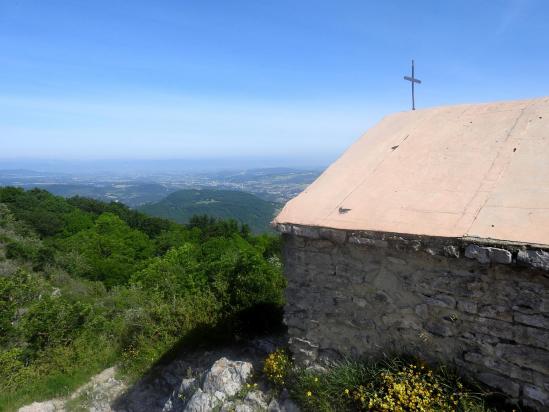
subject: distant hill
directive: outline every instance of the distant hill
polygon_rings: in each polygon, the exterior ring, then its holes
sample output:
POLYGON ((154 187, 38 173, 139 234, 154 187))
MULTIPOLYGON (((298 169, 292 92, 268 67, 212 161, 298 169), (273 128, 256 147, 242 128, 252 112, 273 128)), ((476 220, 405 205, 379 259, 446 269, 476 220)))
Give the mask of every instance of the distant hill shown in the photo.
POLYGON ((205 214, 222 219, 233 219, 248 225, 255 234, 270 231, 269 224, 276 212, 278 205, 272 202, 266 201, 246 192, 225 190, 203 189, 184 189, 173 193, 157 203, 152 203, 141 206, 139 210, 149 215, 166 218, 179 223, 187 223, 192 216, 205 214))

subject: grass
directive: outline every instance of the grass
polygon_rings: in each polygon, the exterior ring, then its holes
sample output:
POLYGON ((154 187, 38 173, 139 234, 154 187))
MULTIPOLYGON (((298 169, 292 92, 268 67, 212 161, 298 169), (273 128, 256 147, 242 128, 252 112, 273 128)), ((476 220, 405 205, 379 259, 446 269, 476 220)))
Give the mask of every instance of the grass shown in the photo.
POLYGON ((292 365, 288 353, 278 350, 266 359, 264 372, 268 379, 278 388, 286 387, 292 398, 303 411, 327 412, 338 411, 440 411, 485 412, 500 410, 488 405, 488 393, 479 386, 463 382, 456 372, 442 366, 431 368, 419 360, 411 358, 394 357, 377 361, 348 359, 334 364, 322 372, 292 365))

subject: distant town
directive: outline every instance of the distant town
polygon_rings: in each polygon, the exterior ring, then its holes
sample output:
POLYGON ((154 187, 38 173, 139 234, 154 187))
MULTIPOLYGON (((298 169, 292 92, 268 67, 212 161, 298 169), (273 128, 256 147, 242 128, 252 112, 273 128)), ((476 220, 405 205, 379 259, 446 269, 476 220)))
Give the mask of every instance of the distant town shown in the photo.
POLYGON ((155 202, 180 189, 198 189, 203 188, 244 191, 271 202, 282 204, 297 195, 319 176, 322 170, 302 170, 290 168, 267 168, 261 169, 215 171, 201 172, 171 172, 123 173, 119 174, 107 172, 87 173, 40 172, 26 169, 0 170, 0 186, 16 186, 28 189, 37 187, 65 197, 84 196, 106 201, 121 202, 131 207, 137 207, 148 203, 155 202))

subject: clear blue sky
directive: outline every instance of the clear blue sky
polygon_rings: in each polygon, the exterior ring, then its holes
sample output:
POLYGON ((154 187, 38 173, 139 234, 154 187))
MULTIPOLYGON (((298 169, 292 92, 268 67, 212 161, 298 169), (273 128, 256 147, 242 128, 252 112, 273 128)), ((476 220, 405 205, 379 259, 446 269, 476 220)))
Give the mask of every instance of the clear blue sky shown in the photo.
POLYGON ((302 156, 308 159, 332 159, 385 114, 410 108, 410 85, 401 78, 410 71, 410 59, 415 57, 417 76, 425 82, 417 88, 417 107, 459 103, 515 99, 549 95, 549 0, 350 1, 255 0, 233 1, 0 0, 0 158, 187 158, 237 156, 302 156))

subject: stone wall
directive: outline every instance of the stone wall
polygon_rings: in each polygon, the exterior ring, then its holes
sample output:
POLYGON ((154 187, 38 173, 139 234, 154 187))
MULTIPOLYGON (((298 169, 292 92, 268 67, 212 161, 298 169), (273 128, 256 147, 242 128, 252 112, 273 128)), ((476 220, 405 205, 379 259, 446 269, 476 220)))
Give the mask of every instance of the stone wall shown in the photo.
POLYGON ((504 392, 513 399, 540 410, 549 410, 549 253, 543 250, 516 245, 481 245, 462 240, 449 243, 446 239, 424 238, 406 238, 398 235, 353 233, 333 230, 283 226, 285 271, 288 281, 285 321, 289 329, 291 349, 297 361, 305 363, 319 362, 345 355, 378 357, 383 354, 398 353, 412 353, 432 362, 452 363, 466 376, 470 376, 504 392))

